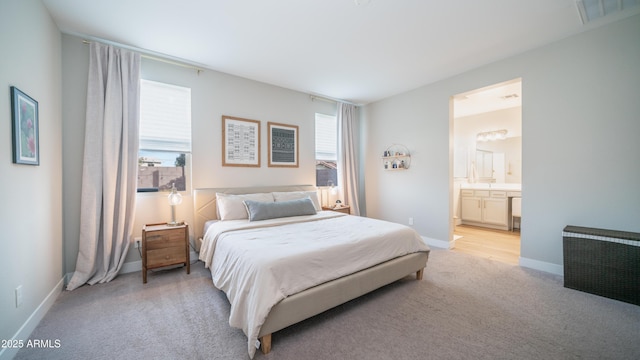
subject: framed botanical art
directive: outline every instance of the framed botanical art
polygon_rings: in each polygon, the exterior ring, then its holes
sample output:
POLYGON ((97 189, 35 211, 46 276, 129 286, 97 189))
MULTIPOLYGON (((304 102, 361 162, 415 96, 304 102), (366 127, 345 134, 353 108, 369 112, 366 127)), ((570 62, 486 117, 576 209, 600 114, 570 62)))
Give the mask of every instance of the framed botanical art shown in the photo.
POLYGON ((222 166, 260 167, 260 121, 227 116, 222 116, 222 132, 223 136, 222 143, 222 166))
POLYGON ((268 122, 268 136, 269 156, 268 167, 298 167, 298 151, 299 147, 298 140, 298 126, 268 122))
POLYGON ((11 97, 12 119, 13 155, 13 162, 17 164, 39 165, 39 131, 38 102, 15 87, 10 87, 11 97))

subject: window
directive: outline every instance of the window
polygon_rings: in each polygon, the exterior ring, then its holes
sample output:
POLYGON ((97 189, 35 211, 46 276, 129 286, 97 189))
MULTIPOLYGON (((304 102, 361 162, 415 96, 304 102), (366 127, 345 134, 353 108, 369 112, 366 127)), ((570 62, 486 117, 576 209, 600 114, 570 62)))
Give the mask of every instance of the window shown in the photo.
POLYGON ((147 80, 140 80, 140 137, 138 167, 138 192, 169 191, 174 183, 178 191, 186 191, 188 187, 191 149, 191 89, 147 80))
POLYGON ((322 114, 316 114, 315 120, 316 162, 316 186, 324 186, 337 185, 337 121, 336 117, 322 114))

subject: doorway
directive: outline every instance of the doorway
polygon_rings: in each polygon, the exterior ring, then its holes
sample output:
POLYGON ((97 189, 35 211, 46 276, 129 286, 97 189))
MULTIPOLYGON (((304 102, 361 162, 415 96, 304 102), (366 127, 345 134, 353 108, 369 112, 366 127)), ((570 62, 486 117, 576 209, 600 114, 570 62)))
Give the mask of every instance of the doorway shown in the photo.
POLYGON ((452 144, 453 154, 452 175, 451 179, 452 199, 451 233, 453 244, 453 250, 493 259, 512 264, 518 264, 520 253, 520 216, 513 206, 520 204, 521 197, 522 169, 522 80, 516 79, 455 95, 451 99, 452 144))

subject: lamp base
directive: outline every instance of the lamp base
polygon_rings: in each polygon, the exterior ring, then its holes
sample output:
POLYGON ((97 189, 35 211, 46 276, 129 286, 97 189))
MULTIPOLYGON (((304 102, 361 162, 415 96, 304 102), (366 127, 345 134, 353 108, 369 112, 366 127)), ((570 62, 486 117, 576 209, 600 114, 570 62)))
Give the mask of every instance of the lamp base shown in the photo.
POLYGON ((184 221, 178 222, 174 219, 176 219, 175 211, 175 207, 173 204, 171 207, 171 219, 173 219, 169 222, 167 222, 167 226, 179 226, 184 225, 184 221))

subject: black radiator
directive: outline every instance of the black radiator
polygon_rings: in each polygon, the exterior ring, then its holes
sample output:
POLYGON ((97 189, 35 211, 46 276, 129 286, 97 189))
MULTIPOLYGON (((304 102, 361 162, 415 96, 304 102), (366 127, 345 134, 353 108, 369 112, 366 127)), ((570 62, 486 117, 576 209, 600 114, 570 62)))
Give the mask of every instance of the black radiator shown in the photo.
POLYGON ((566 226, 563 231, 564 286, 570 288, 634 304, 640 305, 640 233, 627 232, 574 226, 566 226))

